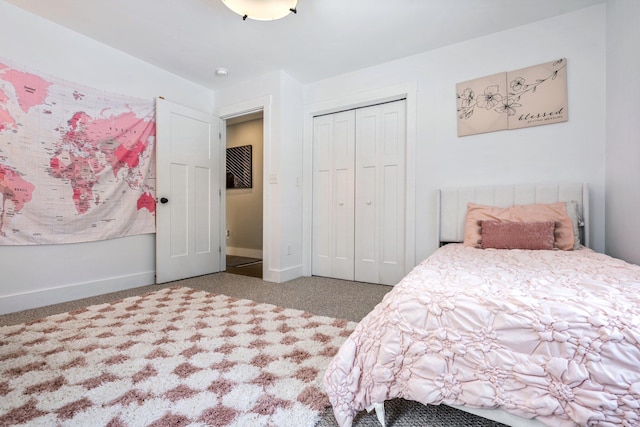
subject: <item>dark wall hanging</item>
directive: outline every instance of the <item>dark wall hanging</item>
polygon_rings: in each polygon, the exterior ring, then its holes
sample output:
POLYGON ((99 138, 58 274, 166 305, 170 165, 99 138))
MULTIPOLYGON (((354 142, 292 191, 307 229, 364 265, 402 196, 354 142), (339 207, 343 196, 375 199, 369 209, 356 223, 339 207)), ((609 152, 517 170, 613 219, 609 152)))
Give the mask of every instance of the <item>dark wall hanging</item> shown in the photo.
POLYGON ((227 148, 226 153, 226 189, 252 188, 252 145, 246 145, 244 146, 227 148))

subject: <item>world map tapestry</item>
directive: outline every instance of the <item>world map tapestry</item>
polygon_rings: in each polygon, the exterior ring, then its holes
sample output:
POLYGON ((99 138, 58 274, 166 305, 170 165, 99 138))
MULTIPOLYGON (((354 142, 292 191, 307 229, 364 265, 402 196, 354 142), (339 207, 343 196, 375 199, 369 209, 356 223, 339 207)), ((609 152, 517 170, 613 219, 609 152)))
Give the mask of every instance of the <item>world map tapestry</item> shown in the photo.
POLYGON ((155 232, 155 105, 153 100, 138 99, 106 92, 28 70, 0 57, 0 245, 30 245, 87 242, 155 232))

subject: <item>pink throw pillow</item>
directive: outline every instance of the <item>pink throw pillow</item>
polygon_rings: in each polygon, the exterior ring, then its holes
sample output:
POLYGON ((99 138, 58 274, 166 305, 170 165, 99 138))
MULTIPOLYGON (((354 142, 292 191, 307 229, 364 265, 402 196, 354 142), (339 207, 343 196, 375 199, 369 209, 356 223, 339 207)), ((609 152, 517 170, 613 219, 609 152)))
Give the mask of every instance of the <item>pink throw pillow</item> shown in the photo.
POLYGON ((564 202, 556 202, 558 203, 545 204, 516 205, 504 208, 468 203, 468 206, 464 230, 464 242, 465 246, 481 247, 482 237, 480 233, 480 222, 485 220, 501 222, 505 221, 514 222, 543 222, 550 221, 558 224, 555 230, 555 247, 562 250, 572 250, 574 246, 573 224, 566 211, 566 206, 564 202))
POLYGON ((482 239, 481 248, 510 249, 549 250, 554 249, 555 238, 554 237, 555 223, 551 221, 530 223, 526 222, 512 222, 482 221, 481 227, 482 239))

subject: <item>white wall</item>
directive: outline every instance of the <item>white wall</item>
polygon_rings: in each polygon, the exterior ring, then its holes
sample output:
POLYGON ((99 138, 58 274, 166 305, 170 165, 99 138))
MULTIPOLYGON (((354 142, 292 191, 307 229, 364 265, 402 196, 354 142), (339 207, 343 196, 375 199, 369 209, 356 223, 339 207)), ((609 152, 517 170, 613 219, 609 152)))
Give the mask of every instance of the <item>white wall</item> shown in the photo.
POLYGON ((302 275, 302 154, 303 90, 302 85, 283 71, 279 71, 244 82, 240 85, 217 91, 215 97, 216 114, 222 118, 231 117, 260 109, 264 111, 264 183, 263 242, 263 280, 275 282, 283 282, 302 275))
POLYGON ((281 178, 281 219, 280 223, 281 237, 279 248, 281 254, 280 267, 286 274, 281 278, 288 280, 302 275, 302 249, 303 175, 303 86, 296 80, 285 73, 281 74, 281 97, 280 101, 281 121, 279 167, 281 178))
POLYGON ((640 37, 640 3, 636 0, 608 0, 607 7, 607 115, 606 135, 607 139, 606 166, 606 252, 611 255, 640 265, 640 229, 638 222, 640 207, 640 102, 640 51, 638 44, 640 37))
MULTIPOLYGON (((213 93, 209 90, 57 25, 0 0, 0 56, 43 73, 104 90, 149 99, 162 95, 168 100, 204 111, 212 111, 213 93)), ((0 314, 153 283, 155 272, 155 234, 143 235, 100 242, 63 245, 25 246, 0 246, 0 314)))
MULTIPOLYGON (((437 248, 435 191, 440 187, 507 183, 564 182, 589 182, 591 191, 591 247, 598 251, 604 251, 605 131, 605 5, 599 5, 565 15, 347 74, 308 85, 305 89, 305 105, 317 105, 337 100, 364 99, 370 92, 373 99, 380 88, 408 85, 417 85, 416 116, 416 156, 409 159, 415 166, 416 263, 429 255, 437 248), (567 58, 568 68, 569 121, 565 123, 457 138, 455 83, 551 61, 558 58, 567 58)), ((311 144, 310 137, 305 133, 305 146, 311 144)))
MULTIPOLYGON (((215 94, 206 89, 0 1, 0 55, 33 69, 105 90, 148 98, 163 95, 169 100, 208 112, 215 102, 215 113, 223 117, 264 109, 264 255, 266 280, 280 282, 302 275, 303 253, 311 243, 303 240, 303 217, 310 195, 304 194, 303 165, 308 163, 310 137, 303 130, 306 106, 373 99, 396 88, 413 88, 414 97, 412 109, 414 128, 408 130, 416 145, 411 167, 415 170, 415 261, 428 256, 436 247, 435 189, 455 185, 565 181, 587 181, 591 187, 591 236, 593 249, 604 251, 605 131, 605 22, 611 28, 637 14, 635 0, 613 0, 609 18, 606 5, 601 5, 304 86, 281 70, 215 94), (568 61, 569 122, 558 124, 458 138, 456 134, 455 85, 459 82, 541 63, 565 56, 568 61)), ((153 234, 96 243, 32 247, 0 247, 0 313, 152 283, 154 271, 155 241, 153 234)), ((628 37, 609 59, 623 64, 638 38, 638 28, 631 22, 609 36, 628 37)), ((616 74, 633 81, 637 76, 637 56, 632 56, 630 72, 619 74, 622 64, 607 68, 609 85, 618 80, 618 102, 626 92, 616 74)), ((628 129, 637 142, 637 129, 632 124, 638 107, 619 131, 623 137, 628 129)), ((612 182, 630 177, 637 182, 637 175, 623 175, 612 175, 612 182)), ((616 167, 616 154, 609 150, 609 169, 616 167)), ((624 159, 625 145, 617 158, 624 159)), ((629 223, 633 217, 625 214, 623 219, 629 223)), ((625 139, 631 147, 633 137, 625 139)), ((632 228, 625 225, 621 234, 632 228)), ((618 135, 609 130, 610 138, 618 135)))

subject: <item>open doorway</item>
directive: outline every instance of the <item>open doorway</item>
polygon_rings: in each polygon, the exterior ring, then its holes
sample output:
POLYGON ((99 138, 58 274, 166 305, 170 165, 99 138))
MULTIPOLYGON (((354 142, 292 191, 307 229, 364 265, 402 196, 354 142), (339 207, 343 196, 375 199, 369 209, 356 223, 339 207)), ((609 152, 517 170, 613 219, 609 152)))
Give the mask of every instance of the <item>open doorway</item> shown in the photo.
POLYGON ((235 117, 226 120, 226 206, 226 272, 236 274, 262 278, 263 264, 263 126, 263 113, 262 111, 235 117))

